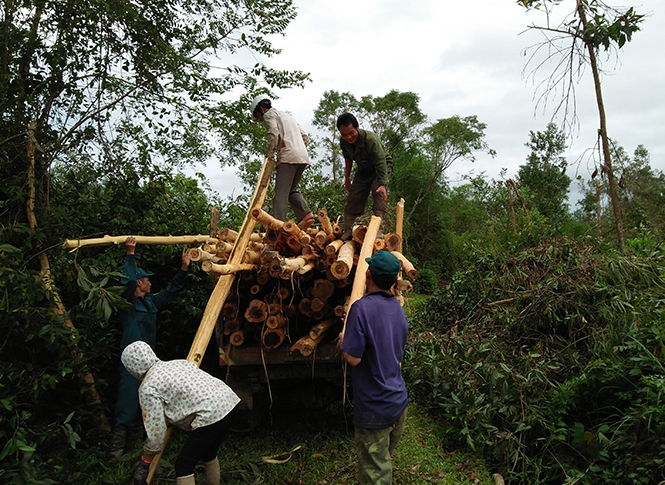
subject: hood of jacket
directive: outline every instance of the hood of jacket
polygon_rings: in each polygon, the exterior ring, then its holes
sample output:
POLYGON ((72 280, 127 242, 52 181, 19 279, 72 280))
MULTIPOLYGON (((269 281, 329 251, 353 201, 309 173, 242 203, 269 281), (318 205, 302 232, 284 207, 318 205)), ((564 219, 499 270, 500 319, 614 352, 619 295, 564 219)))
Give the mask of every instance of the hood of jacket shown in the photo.
POLYGON ((159 361, 151 347, 146 342, 140 341, 136 341, 127 346, 123 351, 121 357, 121 361, 129 373, 136 378, 142 380, 148 370, 159 361))

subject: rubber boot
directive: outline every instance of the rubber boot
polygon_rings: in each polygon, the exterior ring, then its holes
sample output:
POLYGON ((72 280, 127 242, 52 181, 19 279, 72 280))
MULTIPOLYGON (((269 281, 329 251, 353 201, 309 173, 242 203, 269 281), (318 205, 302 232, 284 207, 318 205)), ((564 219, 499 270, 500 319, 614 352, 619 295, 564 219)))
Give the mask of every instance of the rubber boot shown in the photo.
POLYGON ((126 442, 127 432, 124 430, 120 430, 116 431, 113 431, 111 435, 110 448, 110 455, 112 460, 116 461, 120 459, 124 452, 126 442))
POLYGON ((204 463, 205 477, 205 485, 219 485, 220 481, 220 467, 219 462, 217 458, 212 460, 204 463))
POLYGON ((176 480, 177 485, 194 485, 196 484, 194 475, 189 475, 191 476, 183 477, 178 477, 176 480))
POLYGON ((381 218, 381 222, 380 225, 379 230, 376 237, 379 238, 384 238, 383 227, 384 229, 384 215, 385 215, 383 211, 374 211, 374 215, 381 218))
POLYGON ((352 239, 353 233, 353 228, 356 218, 356 216, 344 213, 344 229, 340 239, 344 241, 348 241, 352 239))

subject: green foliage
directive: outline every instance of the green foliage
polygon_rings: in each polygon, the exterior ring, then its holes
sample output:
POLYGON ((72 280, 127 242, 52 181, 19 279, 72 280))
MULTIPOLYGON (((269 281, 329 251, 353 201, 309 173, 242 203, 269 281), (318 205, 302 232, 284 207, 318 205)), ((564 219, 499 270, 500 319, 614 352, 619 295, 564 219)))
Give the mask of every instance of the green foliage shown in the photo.
MULTIPOLYGON (((482 452, 487 460, 500 467, 509 483, 562 483, 579 479, 579 483, 656 483, 664 479, 662 472, 665 419, 662 404, 665 323, 661 295, 664 283, 663 252, 653 249, 648 255, 625 258, 593 248, 589 243, 559 237, 522 250, 515 246, 475 245, 469 255, 466 270, 454 274, 449 285, 434 296, 415 318, 403 368, 412 395, 438 412, 447 425, 447 440, 482 452)), ((641 247, 637 241, 631 247, 641 247)))
MULTIPOLYGON (((566 174, 567 162, 561 155, 566 148, 564 133, 559 130, 555 124, 549 123, 545 132, 537 132, 529 131, 530 141, 526 144, 532 151, 527 160, 527 164, 520 166, 517 176, 520 185, 529 187, 531 192, 530 203, 536 207, 539 213, 550 220, 553 225, 557 226, 568 219, 568 192, 571 180, 566 174)), ((521 195, 525 195, 523 190, 521 195)))

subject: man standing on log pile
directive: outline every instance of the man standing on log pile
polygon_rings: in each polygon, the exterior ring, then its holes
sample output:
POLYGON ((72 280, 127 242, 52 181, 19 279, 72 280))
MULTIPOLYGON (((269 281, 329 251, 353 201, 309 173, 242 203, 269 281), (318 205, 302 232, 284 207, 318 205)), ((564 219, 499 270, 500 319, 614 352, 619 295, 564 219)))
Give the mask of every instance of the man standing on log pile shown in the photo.
POLYGON ((378 251, 370 258, 365 258, 369 265, 366 275, 367 294, 352 305, 347 316, 345 330, 339 335, 338 348, 342 349, 345 360, 353 367, 352 381, 354 404, 355 447, 358 459, 358 478, 360 484, 392 485, 392 454, 404 431, 408 397, 400 366, 407 338, 408 324, 406 316, 401 306, 390 289, 395 282, 401 267, 399 260, 387 251, 378 251))
POLYGON ((254 99, 251 105, 252 119, 256 121, 261 121, 267 130, 267 156, 270 160, 275 161, 275 152, 277 152, 275 181, 273 205, 273 217, 281 221, 286 221, 287 209, 287 202, 290 203, 299 223, 305 223, 314 219, 314 215, 297 187, 309 162, 307 148, 309 137, 291 115, 277 110, 271 106, 271 100, 264 95, 260 95, 254 99))
MULTIPOLYGON (((361 129, 355 116, 350 113, 344 113, 338 117, 336 125, 341 134, 340 145, 345 161, 345 188, 349 192, 344 212, 344 229, 341 240, 350 240, 352 236, 353 225, 356 218, 364 213, 368 195, 372 193, 373 203, 372 209, 375 216, 383 218, 385 214, 387 197, 386 189, 392 167, 392 158, 385 150, 378 136, 371 132, 361 129), (350 177, 354 159, 357 167, 352 183, 350 177)), ((383 237, 380 229, 378 237, 383 237)))
MULTIPOLYGON (((152 274, 136 267, 135 253, 136 239, 132 236, 125 241, 126 257, 122 270, 124 276, 120 282, 127 287, 122 296, 133 306, 120 310, 120 318, 122 326, 121 351, 135 341, 144 341, 154 349, 156 342, 156 314, 168 304, 183 289, 190 261, 187 250, 183 249, 180 269, 167 288, 153 295, 149 278, 152 274)), ((117 400, 115 411, 114 429, 111 440, 111 457, 118 460, 124 452, 128 432, 134 426, 140 410, 138 392, 140 381, 134 377, 121 365, 117 400)))

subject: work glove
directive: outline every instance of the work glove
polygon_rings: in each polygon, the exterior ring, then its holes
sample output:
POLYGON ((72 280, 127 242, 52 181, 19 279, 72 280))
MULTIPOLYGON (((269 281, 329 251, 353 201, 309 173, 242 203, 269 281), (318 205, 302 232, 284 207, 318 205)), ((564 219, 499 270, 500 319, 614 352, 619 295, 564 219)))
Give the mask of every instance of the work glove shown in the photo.
POLYGON ((150 463, 145 462, 141 457, 138 463, 135 467, 133 471, 132 478, 132 485, 147 485, 147 478, 149 473, 150 467, 150 463))

